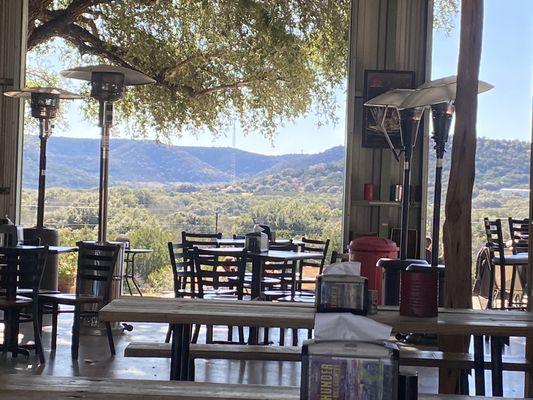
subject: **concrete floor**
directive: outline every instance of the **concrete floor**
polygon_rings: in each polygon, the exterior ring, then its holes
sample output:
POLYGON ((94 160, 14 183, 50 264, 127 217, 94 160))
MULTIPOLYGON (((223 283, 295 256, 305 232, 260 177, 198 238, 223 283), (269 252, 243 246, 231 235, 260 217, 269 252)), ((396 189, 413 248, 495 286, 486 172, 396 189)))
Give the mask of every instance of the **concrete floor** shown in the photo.
MULTIPOLYGON (((37 359, 33 354, 29 358, 22 356, 16 358, 0 353, 0 374, 11 373, 26 373, 46 375, 100 377, 135 379, 169 379, 169 360, 145 358, 123 358, 123 352, 128 343, 135 341, 163 341, 166 333, 167 325, 135 323, 133 331, 121 333, 119 330, 115 336, 116 356, 112 357, 109 353, 106 337, 85 335, 81 337, 79 360, 74 362, 70 356, 70 344, 71 314, 60 314, 56 352, 50 352, 50 337, 51 327, 45 323, 43 330, 43 340, 47 361, 45 365, 38 365, 37 359)), ((209 382, 297 386, 300 382, 300 364, 291 362, 230 361, 225 360, 196 360, 196 380, 209 382)), ((437 391, 438 370, 432 368, 409 368, 419 374, 419 392, 433 393, 437 391)), ((504 395, 511 397, 523 397, 524 373, 504 372, 504 395)), ((524 338, 512 338, 510 347, 505 348, 506 354, 521 355, 524 351, 524 338)), ((22 343, 34 340, 30 324, 23 324, 20 337, 22 343)), ((215 337, 224 338, 227 329, 223 327, 215 327, 215 337)), ((487 395, 490 395, 490 371, 486 371, 487 395)), ((277 340, 277 332, 271 332, 271 340, 277 340)), ((473 379, 470 379, 471 393, 474 393, 473 379)), ((3 324, 0 324, 0 337, 3 337, 3 324)), ((200 343, 204 340, 204 332, 202 328, 200 343)), ((290 333, 287 333, 286 342, 290 343, 290 333)), ((301 332, 302 341, 306 336, 306 332, 301 332)), ((491 351, 486 349, 487 355, 491 351)))

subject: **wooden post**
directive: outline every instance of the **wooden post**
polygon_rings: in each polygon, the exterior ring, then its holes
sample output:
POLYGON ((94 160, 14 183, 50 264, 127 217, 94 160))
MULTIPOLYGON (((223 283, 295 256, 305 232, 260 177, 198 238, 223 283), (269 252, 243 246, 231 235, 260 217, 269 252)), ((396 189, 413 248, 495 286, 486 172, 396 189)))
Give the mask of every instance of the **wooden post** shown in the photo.
MULTIPOLYGON (((457 91, 455 103, 456 116, 451 158, 451 167, 445 209, 446 219, 444 225, 444 253, 446 268, 445 306, 453 308, 472 308, 471 277, 472 254, 471 214, 472 194, 475 172, 477 96, 478 82, 482 43, 483 13, 483 0, 470 0, 461 2, 461 26, 457 81, 457 91)), ((457 393, 459 381, 457 371, 440 370, 439 391, 443 393, 457 393)), ((444 351, 455 351, 466 352, 469 339, 464 337, 449 338, 440 339, 444 351)))
MULTIPOLYGON (((527 282, 526 286, 527 290, 528 308, 528 312, 533 312, 533 304, 532 300, 533 290, 533 258, 530 250, 533 249, 533 235, 530 234, 528 246, 529 250, 527 277, 527 282)), ((533 114, 532 117, 532 127, 530 149, 530 183, 529 206, 529 232, 533 232, 533 155, 533 114)), ((533 374, 530 370, 525 373, 525 390, 524 397, 533 397, 533 374)), ((531 336, 526 338, 526 358, 529 364, 533 364, 533 336, 531 336)))

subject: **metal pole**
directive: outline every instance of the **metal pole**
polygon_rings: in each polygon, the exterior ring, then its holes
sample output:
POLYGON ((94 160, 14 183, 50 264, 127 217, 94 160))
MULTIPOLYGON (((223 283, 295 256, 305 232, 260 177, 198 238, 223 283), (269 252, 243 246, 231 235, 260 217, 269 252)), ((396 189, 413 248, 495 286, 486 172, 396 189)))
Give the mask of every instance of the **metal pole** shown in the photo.
POLYGON ((440 229, 440 221, 441 201, 442 181, 443 157, 436 159, 435 181, 434 198, 433 220, 432 241, 432 251, 431 266, 438 266, 439 251, 440 229))
POLYGON ((41 229, 44 225, 44 216, 45 196, 46 174, 46 151, 47 141, 50 135, 51 126, 48 117, 39 119, 40 132, 39 136, 40 140, 40 154, 39 167, 38 190, 37 213, 37 222, 36 227, 41 229))
POLYGON ((440 234, 441 195, 442 189, 442 178, 443 160, 445 151, 445 147, 448 139, 454 108, 451 102, 445 102, 431 106, 433 121, 433 125, 434 129, 433 138, 435 142, 436 158, 435 183, 433 219, 432 244, 432 249, 431 266, 437 266, 439 262, 440 234))
POLYGON ((107 238, 108 201, 108 181, 109 159, 109 146, 110 130, 113 120, 113 102, 100 101, 99 107, 100 126, 102 130, 100 152, 100 182, 99 189, 98 238, 98 243, 105 243, 107 238))

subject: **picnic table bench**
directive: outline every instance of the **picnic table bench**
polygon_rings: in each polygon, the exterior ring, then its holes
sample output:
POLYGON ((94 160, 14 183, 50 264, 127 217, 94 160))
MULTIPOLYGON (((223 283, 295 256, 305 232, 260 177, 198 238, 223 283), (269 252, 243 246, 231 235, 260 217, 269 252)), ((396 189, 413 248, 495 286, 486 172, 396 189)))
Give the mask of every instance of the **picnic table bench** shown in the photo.
MULTIPOLYGON (((216 300, 152 298, 121 298, 112 301, 100 311, 100 316, 103 321, 154 322, 173 324, 173 332, 171 352, 171 379, 186 380, 189 376, 190 329, 192 324, 222 325, 281 328, 312 329, 314 324, 314 309, 312 305, 293 303, 275 303, 256 301, 248 301, 232 302, 229 308, 227 302, 216 300)), ((397 308, 383 307, 375 314, 368 317, 391 326, 394 332, 431 333, 438 335, 477 335, 476 343, 482 342, 483 334, 491 338, 491 366, 493 393, 501 395, 503 390, 502 377, 503 366, 501 337, 516 336, 527 337, 533 335, 533 314, 516 311, 440 309, 437 318, 417 318, 400 316, 397 308)), ((476 383, 484 377, 485 362, 483 352, 477 351, 478 359, 473 361, 476 366, 476 383)))
MULTIPOLYGON (((130 400, 134 398, 141 398, 145 400, 300 400, 299 387, 289 387, 254 385, 226 384, 198 382, 184 382, 149 380, 135 380, 49 376, 22 374, 0 375, 0 399, 5 400, 70 400, 74 399, 83 400, 130 400)), ((418 399, 423 400, 487 400, 490 398, 480 397, 447 395, 419 394, 418 399)))

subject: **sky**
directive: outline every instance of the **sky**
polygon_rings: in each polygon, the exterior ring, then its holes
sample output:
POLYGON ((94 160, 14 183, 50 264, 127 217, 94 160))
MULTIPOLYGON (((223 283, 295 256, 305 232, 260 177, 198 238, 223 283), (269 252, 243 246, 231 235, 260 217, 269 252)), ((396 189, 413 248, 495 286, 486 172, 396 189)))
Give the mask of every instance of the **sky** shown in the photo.
MULTIPOLYGON (((531 116, 533 89, 533 0, 485 0, 485 7, 483 45, 480 79, 492 84, 496 88, 479 96, 478 123, 477 135, 491 138, 531 140, 531 116)), ((244 135, 237 125, 236 130, 236 148, 266 154, 307 153, 316 153, 338 145, 345 145, 345 92, 342 88, 336 91, 337 111, 337 123, 317 127, 317 118, 312 114, 302 117, 279 128, 277 136, 271 141, 258 134, 244 135)), ((459 15, 454 20, 455 28, 448 34, 440 30, 434 32, 432 58, 432 79, 456 74, 459 39, 459 15)), ((99 138, 100 132, 95 121, 85 121, 75 105, 67 113, 68 127, 57 126, 54 135, 59 136, 99 138)), ((172 141, 176 145, 199 146, 231 146, 233 129, 215 140, 209 132, 197 136, 185 135, 172 141)), ((115 129, 114 136, 123 136, 115 129)))

